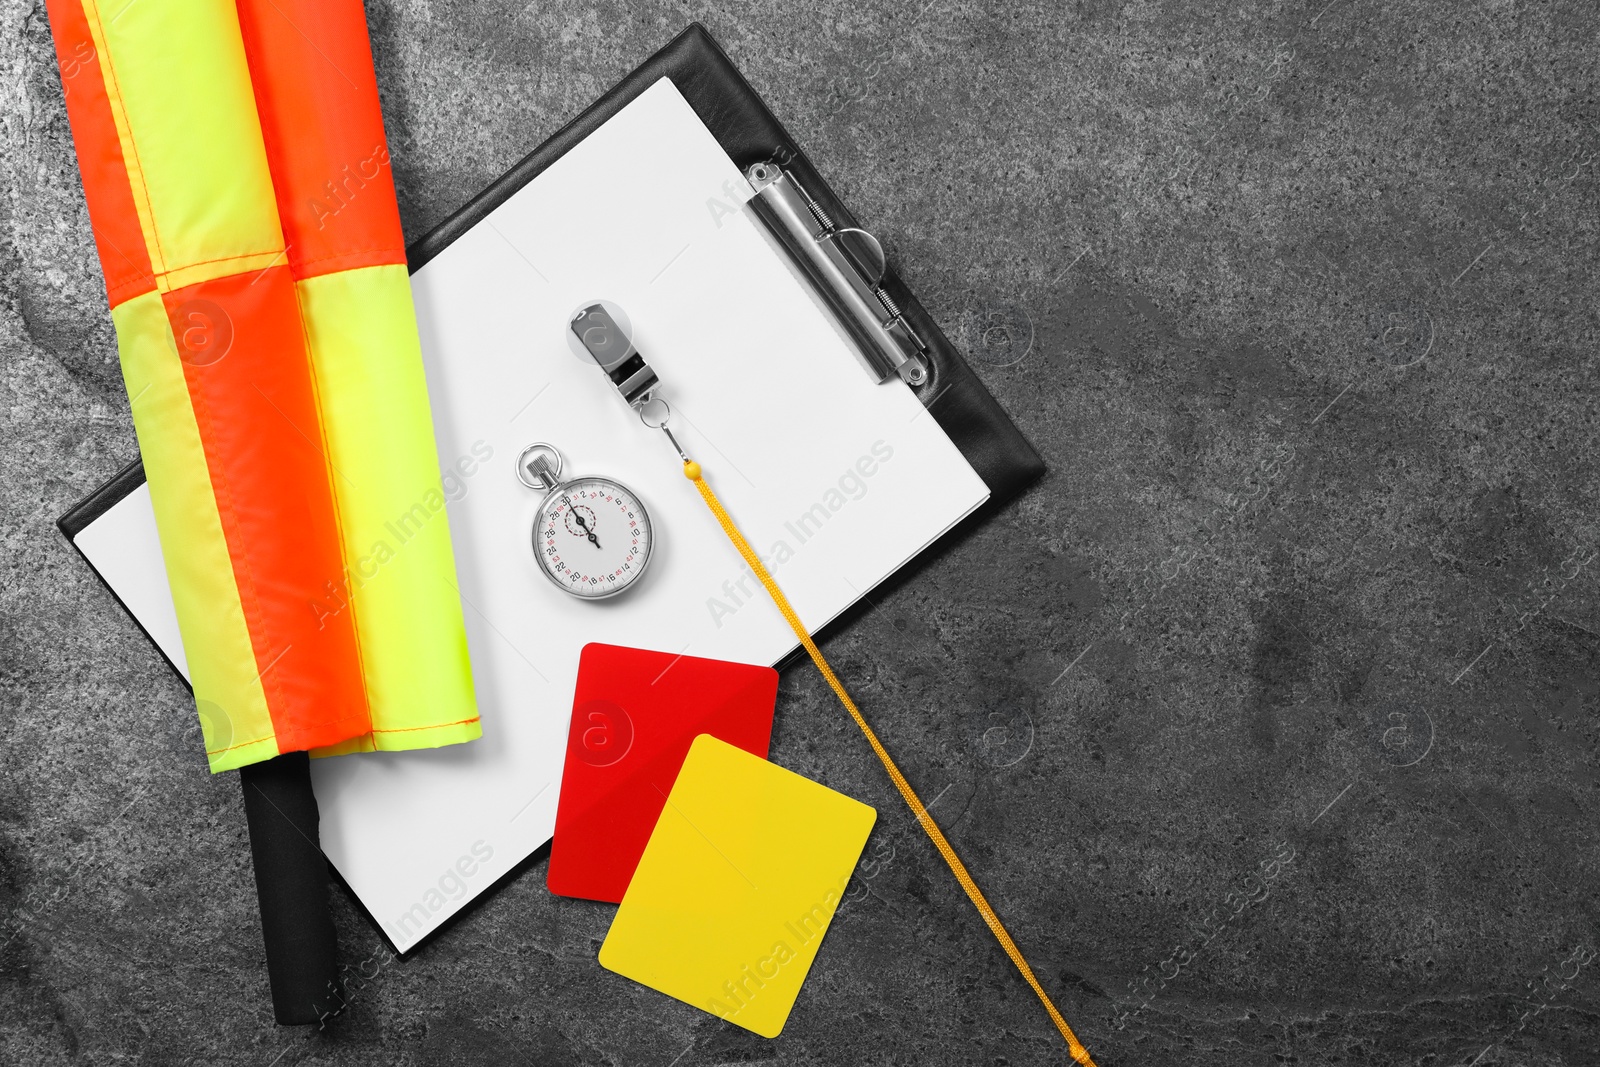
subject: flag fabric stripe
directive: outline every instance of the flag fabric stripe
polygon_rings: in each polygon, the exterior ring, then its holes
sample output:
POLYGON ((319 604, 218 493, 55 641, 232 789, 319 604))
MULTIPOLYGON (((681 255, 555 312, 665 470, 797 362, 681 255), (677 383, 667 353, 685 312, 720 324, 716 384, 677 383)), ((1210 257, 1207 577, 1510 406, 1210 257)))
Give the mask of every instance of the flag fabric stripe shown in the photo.
MULTIPOLYGON (((299 303, 319 387, 329 458, 340 474, 333 482, 342 521, 348 597, 353 606, 373 720, 372 746, 382 749, 444 744, 477 736, 476 708, 441 475, 406 266, 395 264, 325 274, 297 282, 299 303), (432 735, 418 732, 436 723, 452 724, 432 735)), ((459 495, 483 458, 468 455, 451 468, 450 495, 459 495)))
POLYGON ((146 252, 158 281, 164 268, 160 258, 161 250, 155 241, 148 195, 137 153, 134 148, 114 67, 111 63, 98 0, 83 0, 82 8, 93 42, 122 159, 127 173, 129 187, 146 252))
POLYGON ((207 753, 212 771, 222 771, 278 754, 277 741, 237 584, 183 370, 161 295, 152 290, 113 308, 121 362, 150 491, 196 701, 204 715, 207 753))
POLYGON ((163 295, 176 334, 194 326, 191 315, 211 316, 228 335, 214 339, 215 348, 195 350, 186 337, 178 340, 183 367, 239 589, 279 742, 285 752, 323 746, 371 730, 351 613, 320 614, 316 605, 343 582, 344 563, 315 393, 312 387, 292 278, 286 264, 248 275, 235 274, 199 283, 163 295))
POLYGON ((350 268, 406 261, 403 235, 389 171, 389 158, 362 4, 348 0, 239 0, 238 13, 248 52, 255 95, 291 265, 297 280, 350 268))
POLYGON ((61 77, 92 228, 103 268, 109 303, 114 307, 133 297, 155 288, 155 277, 145 243, 99 58, 84 9, 68 2, 52 10, 52 23, 61 77))
POLYGON ((117 6, 89 1, 90 18, 98 7, 102 57, 114 101, 125 117, 124 149, 136 192, 147 204, 146 238, 162 290, 168 290, 243 270, 258 270, 284 258, 284 244, 239 28, 233 5, 212 0, 125 0, 117 6))

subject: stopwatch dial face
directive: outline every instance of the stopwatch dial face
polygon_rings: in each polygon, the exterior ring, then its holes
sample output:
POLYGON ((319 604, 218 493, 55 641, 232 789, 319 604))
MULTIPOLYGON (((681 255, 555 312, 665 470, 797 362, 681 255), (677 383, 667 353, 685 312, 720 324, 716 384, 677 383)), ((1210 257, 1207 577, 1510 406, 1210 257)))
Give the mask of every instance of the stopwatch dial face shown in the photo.
POLYGON ((615 595, 630 587, 642 574, 651 554, 653 539, 649 515, 632 490, 607 478, 583 478, 562 484, 549 494, 539 511, 533 534, 534 553, 544 573, 558 586, 579 597, 594 599, 615 595))

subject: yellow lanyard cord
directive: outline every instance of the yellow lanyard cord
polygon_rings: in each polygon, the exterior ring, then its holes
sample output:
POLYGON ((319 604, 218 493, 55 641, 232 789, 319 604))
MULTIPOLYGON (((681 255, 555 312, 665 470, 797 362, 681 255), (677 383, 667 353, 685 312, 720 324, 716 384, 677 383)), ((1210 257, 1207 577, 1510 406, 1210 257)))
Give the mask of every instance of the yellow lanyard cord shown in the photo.
POLYGON ((862 732, 902 796, 999 943, 1036 994, 1069 1047, 1072 1058, 1084 1067, 1095 1067, 1094 1061, 1049 997, 1001 921, 914 790, 877 737, 833 671, 788 600, 703 477, 699 463, 685 459, 684 473, 694 484, 721 527, 771 597, 829 685, 862 732))

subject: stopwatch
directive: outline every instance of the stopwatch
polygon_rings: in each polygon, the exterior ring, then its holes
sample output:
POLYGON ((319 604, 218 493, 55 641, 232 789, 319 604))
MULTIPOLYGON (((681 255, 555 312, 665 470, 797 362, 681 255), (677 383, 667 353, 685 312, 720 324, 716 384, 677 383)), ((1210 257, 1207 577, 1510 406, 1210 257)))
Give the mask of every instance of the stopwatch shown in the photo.
POLYGON ((537 442, 524 449, 517 460, 517 476, 528 487, 545 494, 532 527, 532 548, 540 570, 554 585, 579 598, 595 600, 617 595, 632 587, 642 576, 650 560, 653 546, 653 531, 649 514, 638 495, 620 482, 599 475, 561 481, 562 455, 551 445, 537 442))

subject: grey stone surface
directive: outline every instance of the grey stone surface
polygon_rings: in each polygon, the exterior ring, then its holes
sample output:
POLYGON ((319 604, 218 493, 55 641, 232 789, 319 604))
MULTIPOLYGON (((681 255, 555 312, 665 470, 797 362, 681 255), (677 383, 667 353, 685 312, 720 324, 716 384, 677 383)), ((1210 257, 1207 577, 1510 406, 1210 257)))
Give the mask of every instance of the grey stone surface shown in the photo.
MULTIPOLYGON (((373 0, 369 12, 403 213, 411 237, 437 222, 695 17, 705 22, 863 220, 880 231, 909 281, 1053 468, 1043 482, 831 643, 830 650, 1101 1064, 1579 1065, 1600 1062, 1596 855, 1600 533, 1596 527, 1596 8, 1586 3, 1109 3, 580 4, 373 0)), ((272 1025, 238 782, 206 774, 184 691, 53 529, 52 520, 136 452, 41 3, 0 0, 0 356, 4 356, 0 820, 0 1063, 115 1064, 947 1064, 1066 1062, 1060 1042, 809 667, 785 674, 773 758, 879 807, 870 892, 843 909, 781 1040, 758 1039, 603 971, 593 959, 611 909, 548 896, 536 866, 411 960, 396 963, 341 891, 334 895, 344 958, 364 975, 346 1016, 320 1035, 272 1025)))

